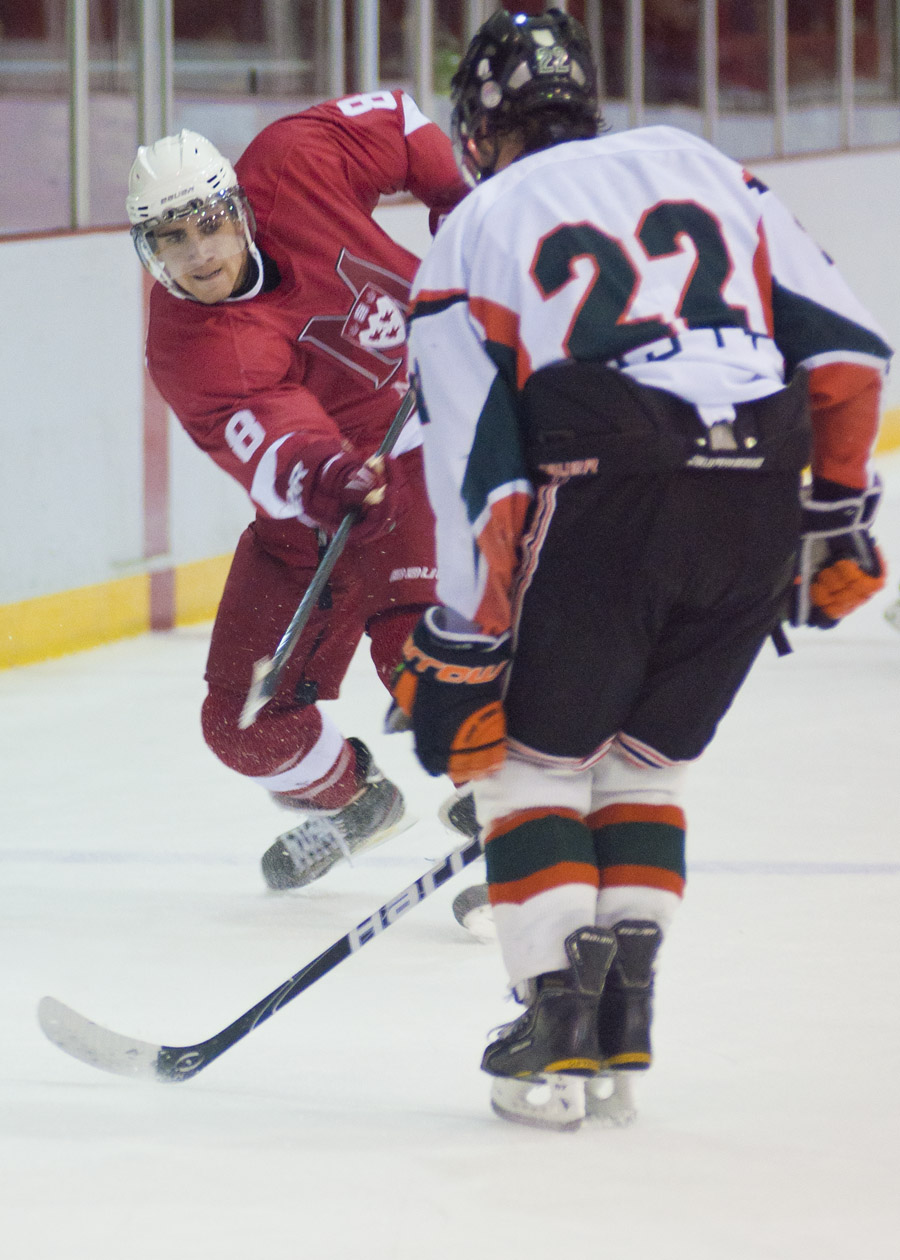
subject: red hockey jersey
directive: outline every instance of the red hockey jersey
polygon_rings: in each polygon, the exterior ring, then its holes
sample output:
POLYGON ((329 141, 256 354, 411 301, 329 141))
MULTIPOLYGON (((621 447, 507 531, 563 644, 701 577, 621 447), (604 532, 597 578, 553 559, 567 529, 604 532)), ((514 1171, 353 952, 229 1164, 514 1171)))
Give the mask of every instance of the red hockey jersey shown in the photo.
MULTIPOLYGON (((309 552, 308 526, 316 523, 304 514, 299 481, 347 444, 365 457, 377 447, 407 388, 405 323, 411 282, 419 260, 391 239, 371 217, 381 196, 407 190, 432 209, 432 226, 466 194, 448 139, 402 91, 380 91, 322 104, 268 126, 253 140, 235 167, 257 219, 256 244, 277 268, 281 280, 273 288, 212 306, 177 298, 157 284, 152 293, 147 355, 151 377, 193 441, 249 491, 268 542, 280 553, 309 552)), ((402 434, 396 454, 418 443, 416 420, 402 434)))

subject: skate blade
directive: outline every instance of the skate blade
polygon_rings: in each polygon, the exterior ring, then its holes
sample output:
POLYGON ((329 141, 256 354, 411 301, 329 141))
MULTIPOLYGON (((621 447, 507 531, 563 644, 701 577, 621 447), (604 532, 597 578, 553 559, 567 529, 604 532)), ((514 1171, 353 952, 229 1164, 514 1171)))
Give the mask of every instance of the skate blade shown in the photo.
POLYGON ((547 1073, 542 1076, 526 1080, 498 1076, 492 1080, 490 1102, 493 1111, 503 1119, 531 1127, 560 1132, 572 1132, 579 1129, 585 1116, 585 1095, 584 1080, 573 1076, 547 1073))
POLYGON ((605 1072, 587 1081, 585 1088, 585 1108, 587 1117, 607 1127, 627 1127, 634 1123, 637 1117, 637 1112, 633 1094, 632 1072, 611 1071, 605 1072))

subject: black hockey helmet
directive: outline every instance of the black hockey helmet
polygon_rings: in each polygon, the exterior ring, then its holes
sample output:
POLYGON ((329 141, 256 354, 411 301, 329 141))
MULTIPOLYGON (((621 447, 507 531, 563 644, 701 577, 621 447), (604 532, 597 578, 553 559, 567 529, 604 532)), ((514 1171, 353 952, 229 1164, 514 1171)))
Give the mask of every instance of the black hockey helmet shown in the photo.
POLYGON ((596 70, 586 32, 575 19, 555 8, 535 17, 498 10, 483 25, 472 40, 451 82, 451 131, 459 159, 466 154, 468 140, 521 129, 535 113, 552 110, 560 122, 558 133, 549 143, 596 133, 600 121, 596 70))

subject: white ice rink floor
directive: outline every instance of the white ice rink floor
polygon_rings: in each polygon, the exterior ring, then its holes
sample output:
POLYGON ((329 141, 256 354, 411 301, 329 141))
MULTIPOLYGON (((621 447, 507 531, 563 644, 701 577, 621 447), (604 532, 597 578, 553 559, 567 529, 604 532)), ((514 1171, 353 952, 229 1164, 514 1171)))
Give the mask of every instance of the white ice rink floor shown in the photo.
POLYGON ((900 577, 900 455, 881 461, 888 489, 877 531, 893 568, 889 591, 833 633, 793 632, 794 655, 780 661, 768 646, 690 785, 688 895, 660 962, 655 1032, 656 1066, 638 1082, 639 1119, 632 1129, 550 1134, 507 1124, 490 1114, 480 1057, 489 1029, 513 1016, 496 947, 477 944, 451 918, 451 897, 481 872, 472 867, 295 1000, 191 1082, 147 1085, 104 1074, 65 1056, 39 1033, 35 1005, 47 993, 117 1031, 159 1043, 190 1044, 216 1033, 414 879, 456 843, 434 818, 448 787, 417 770, 407 736, 381 736, 385 698, 362 652, 334 709, 346 730, 371 742, 383 767, 403 785, 418 823, 398 838, 304 892, 276 896, 263 889, 257 859, 289 821, 256 789, 220 767, 201 741, 198 719, 208 627, 148 637, 0 674, 0 921, 4 983, 0 1039, 0 1253, 9 1260, 534 1260, 580 1256, 675 1260, 898 1260, 900 1237, 900 634, 883 619, 900 577))

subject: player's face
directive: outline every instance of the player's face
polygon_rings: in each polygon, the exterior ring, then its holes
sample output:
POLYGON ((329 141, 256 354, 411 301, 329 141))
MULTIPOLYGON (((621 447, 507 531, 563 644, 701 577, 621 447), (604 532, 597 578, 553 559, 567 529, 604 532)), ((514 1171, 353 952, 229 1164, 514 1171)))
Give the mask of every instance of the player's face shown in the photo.
POLYGON ((249 260, 247 242, 242 223, 225 209, 204 208, 195 213, 160 224, 153 232, 153 246, 156 257, 179 287, 195 299, 207 305, 226 300, 239 286, 245 276, 249 260))

